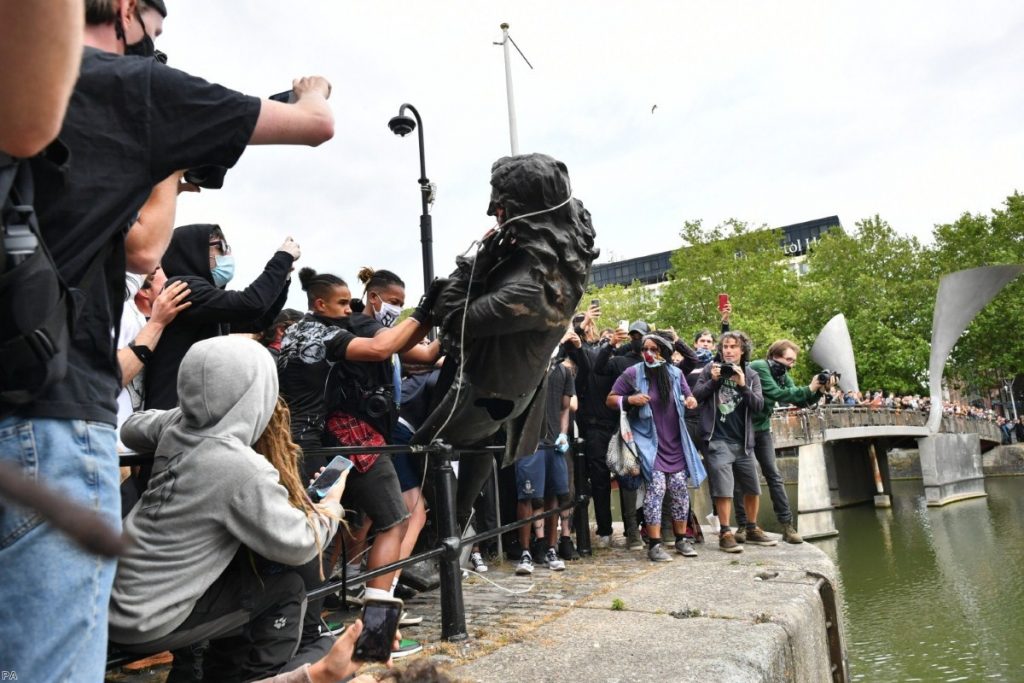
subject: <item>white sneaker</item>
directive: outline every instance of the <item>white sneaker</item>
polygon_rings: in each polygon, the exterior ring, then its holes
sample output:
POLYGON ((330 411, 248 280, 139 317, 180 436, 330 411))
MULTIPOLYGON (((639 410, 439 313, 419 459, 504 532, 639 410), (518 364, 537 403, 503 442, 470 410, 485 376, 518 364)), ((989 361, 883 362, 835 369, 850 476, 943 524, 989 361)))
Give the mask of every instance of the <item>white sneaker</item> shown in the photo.
POLYGON ((549 548, 546 554, 545 559, 546 564, 549 569, 555 571, 561 571, 565 570, 565 564, 563 560, 559 558, 557 553, 554 548, 549 548))
POLYGON ((601 549, 606 549, 611 547, 612 538, 611 535, 606 535, 604 536, 598 536, 595 544, 596 548, 601 549))
POLYGON ((532 557, 529 551, 524 551, 520 561, 516 568, 515 573, 518 575, 532 575, 534 568, 532 557))
POLYGON ((482 557, 481 553, 476 552, 471 554, 470 561, 471 568, 478 573, 484 573, 488 571, 488 567, 482 557))
POLYGON ((414 616, 403 610, 400 617, 399 626, 403 627, 416 626, 423 622, 423 616, 414 616))

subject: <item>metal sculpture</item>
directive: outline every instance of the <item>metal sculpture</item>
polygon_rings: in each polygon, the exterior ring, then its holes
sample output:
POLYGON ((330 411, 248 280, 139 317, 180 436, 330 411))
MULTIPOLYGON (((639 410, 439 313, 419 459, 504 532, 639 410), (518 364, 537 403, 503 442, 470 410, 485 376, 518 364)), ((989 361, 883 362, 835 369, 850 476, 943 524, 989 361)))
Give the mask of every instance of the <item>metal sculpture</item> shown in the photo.
POLYGON ((819 333, 809 353, 811 359, 821 367, 830 369, 841 374, 838 385, 844 391, 859 392, 859 387, 853 346, 844 314, 838 314, 829 320, 819 333))
POLYGON ((1024 265, 1000 265, 982 267, 958 271, 945 276, 940 280, 933 317, 929 378, 931 408, 927 427, 934 434, 939 430, 942 417, 942 400, 941 389, 945 363, 957 341, 979 312, 1011 281, 1024 271, 1024 265))

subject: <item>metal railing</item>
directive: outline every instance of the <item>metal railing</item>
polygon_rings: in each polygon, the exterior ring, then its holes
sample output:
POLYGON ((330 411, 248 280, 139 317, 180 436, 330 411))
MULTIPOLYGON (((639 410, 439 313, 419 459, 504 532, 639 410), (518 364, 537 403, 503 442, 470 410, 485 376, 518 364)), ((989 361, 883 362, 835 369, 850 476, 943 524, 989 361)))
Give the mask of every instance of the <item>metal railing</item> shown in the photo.
MULTIPOLYGON (((873 408, 865 406, 827 406, 818 408, 800 409, 779 409, 772 415, 771 427, 776 448, 786 448, 824 441, 826 429, 836 429, 879 426, 894 427, 926 427, 928 419, 928 412, 905 409, 885 408, 873 408)), ((944 415, 939 431, 945 433, 977 433, 984 439, 998 443, 1002 437, 996 424, 988 420, 944 415)))
MULTIPOLYGON (((457 449, 439 442, 421 446, 411 445, 398 445, 371 447, 328 447, 306 451, 310 454, 334 455, 415 453, 426 455, 432 478, 434 496, 430 507, 439 538, 438 546, 384 566, 350 576, 345 575, 345 562, 341 562, 343 575, 307 593, 308 599, 316 599, 363 583, 372 578, 398 570, 427 559, 437 558, 439 563, 442 637, 450 642, 468 638, 462 588, 461 549, 574 508, 574 527, 577 551, 585 557, 591 554, 589 527, 589 486, 586 476, 586 462, 581 438, 572 443, 573 478, 575 494, 565 505, 470 536, 463 537, 458 525, 456 506, 457 479, 452 464, 453 457, 493 457, 494 453, 503 452, 503 447, 457 449)), ((120 459, 121 466, 142 465, 152 461, 152 456, 125 452, 120 459)), ((108 668, 140 656, 108 658, 108 668)))

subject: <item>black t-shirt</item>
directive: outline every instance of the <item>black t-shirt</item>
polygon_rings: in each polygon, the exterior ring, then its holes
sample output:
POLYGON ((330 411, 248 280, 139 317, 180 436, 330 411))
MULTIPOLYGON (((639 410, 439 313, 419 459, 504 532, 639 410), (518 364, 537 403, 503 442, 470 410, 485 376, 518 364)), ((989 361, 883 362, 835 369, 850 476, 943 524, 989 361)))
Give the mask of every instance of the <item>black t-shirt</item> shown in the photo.
POLYGON ((19 414, 38 417, 96 420, 116 425, 116 397, 120 389, 113 331, 123 302, 124 235, 155 185, 175 171, 202 165, 234 166, 251 137, 260 109, 260 100, 204 81, 147 58, 124 56, 85 47, 80 72, 59 137, 70 151, 70 160, 63 172, 41 160, 33 160, 36 208, 43 237, 61 273, 71 287, 78 287, 92 260, 106 249, 102 272, 85 288, 69 356, 69 368, 65 378, 19 414))
MULTIPOLYGON (((394 403, 394 368, 391 359, 377 362, 359 361, 349 361, 342 358, 332 367, 327 387, 327 408, 329 412, 339 411, 362 419, 378 430, 385 439, 390 440, 393 427, 399 413, 394 403), (368 405, 367 395, 378 389, 382 390, 389 407, 388 413, 371 415, 367 409, 368 405)), ((372 317, 363 313, 353 313, 348 318, 340 320, 354 336, 370 338, 376 335, 384 326, 372 317)))
POLYGON ((724 380, 717 392, 714 399, 717 403, 716 418, 712 440, 723 440, 738 444, 745 444, 746 404, 743 395, 733 380, 724 380))
POLYGON ((280 393, 290 408, 292 437, 300 445, 306 447, 321 447, 327 408, 325 398, 325 386, 332 366, 345 356, 348 344, 356 337, 338 321, 308 313, 301 320, 288 328, 282 339, 280 354, 277 359, 280 393))
POLYGON ((545 428, 541 433, 540 445, 548 447, 553 446, 557 437, 561 432, 562 398, 576 396, 574 378, 571 371, 565 366, 560 363, 552 367, 548 374, 545 410, 545 428))

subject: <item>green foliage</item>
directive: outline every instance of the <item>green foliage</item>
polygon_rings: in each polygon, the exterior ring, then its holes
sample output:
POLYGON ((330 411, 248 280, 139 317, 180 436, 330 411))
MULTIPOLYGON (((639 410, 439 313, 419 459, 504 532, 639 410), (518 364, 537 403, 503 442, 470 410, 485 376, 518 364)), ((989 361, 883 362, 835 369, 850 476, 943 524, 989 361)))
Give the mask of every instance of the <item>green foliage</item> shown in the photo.
POLYGON ((731 220, 707 230, 700 221, 686 221, 680 234, 685 246, 672 255, 671 277, 662 295, 661 316, 690 343, 697 330, 707 327, 717 331, 720 321, 717 305, 719 293, 728 293, 733 307, 731 328, 748 333, 754 342, 756 357, 760 357, 772 341, 792 335, 796 318, 792 309, 797 277, 781 251, 783 236, 779 229, 751 229, 745 222, 731 220))
POLYGON ((876 216, 857 223, 852 235, 836 230, 826 233, 811 249, 808 259, 808 274, 802 278, 795 307, 801 318, 797 325, 799 341, 808 349, 827 320, 839 313, 845 314, 854 348, 861 390, 880 389, 919 394, 924 390, 930 345, 931 315, 937 284, 933 262, 916 238, 899 235, 884 221, 876 216))
MULTIPOLYGON (((947 374, 971 385, 981 387, 993 385, 997 380, 1010 377, 1024 369, 1024 336, 1021 332, 1024 321, 1024 277, 1012 282, 987 306, 982 310, 952 352, 947 374)), ((1004 201, 1003 208, 994 210, 991 216, 964 214, 953 223, 935 226, 934 259, 941 274, 979 266, 1024 263, 1024 196, 1016 192, 1004 201)))
POLYGON ((625 609, 625 605, 624 601, 619 598, 613 598, 611 605, 611 611, 622 611, 625 609))
POLYGON ((601 315, 596 324, 598 328, 615 328, 619 320, 627 320, 631 323, 641 319, 651 324, 659 325, 659 296, 653 289, 644 286, 638 282, 634 282, 631 286, 609 285, 598 288, 591 288, 580 301, 579 309, 581 313, 589 307, 592 299, 598 299, 600 303, 601 315))

